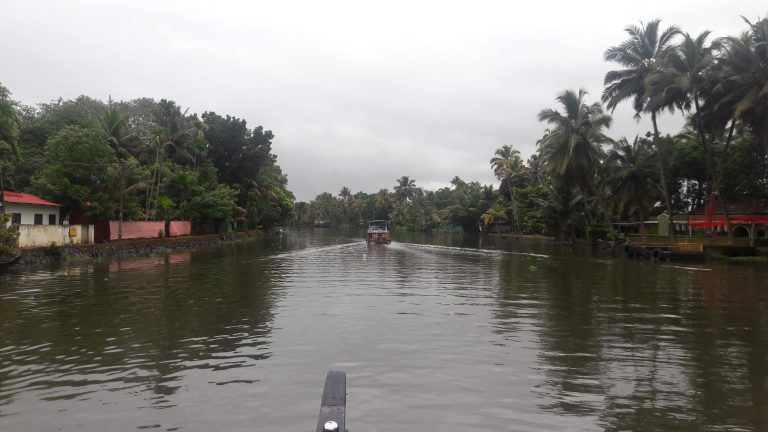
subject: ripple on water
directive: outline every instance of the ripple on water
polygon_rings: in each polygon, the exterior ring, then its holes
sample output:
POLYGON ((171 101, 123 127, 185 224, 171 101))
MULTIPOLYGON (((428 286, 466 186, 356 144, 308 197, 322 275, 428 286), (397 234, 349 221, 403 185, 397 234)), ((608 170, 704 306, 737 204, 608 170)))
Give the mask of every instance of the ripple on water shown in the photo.
POLYGON ((24 275, 3 276, 0 297, 0 429, 12 431, 63 429, 252 430, 255 419, 272 429, 301 430, 314 423, 325 370, 334 367, 348 371, 350 430, 377 430, 382 424, 409 430, 655 430, 759 430, 768 425, 768 415, 752 401, 768 399, 762 378, 766 370, 765 269, 747 267, 696 271, 597 257, 582 252, 491 240, 494 249, 472 247, 469 236, 431 245, 404 241, 385 246, 319 232, 310 237, 290 232, 281 237, 232 244, 216 249, 89 264, 24 275))

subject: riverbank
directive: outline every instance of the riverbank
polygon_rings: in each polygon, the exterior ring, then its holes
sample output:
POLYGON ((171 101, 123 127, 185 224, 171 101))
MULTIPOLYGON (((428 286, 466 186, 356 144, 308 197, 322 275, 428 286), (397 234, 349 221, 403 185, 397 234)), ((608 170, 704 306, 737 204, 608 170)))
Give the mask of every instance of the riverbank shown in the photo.
POLYGON ((117 241, 105 243, 82 245, 57 245, 39 248, 27 248, 21 250, 21 259, 14 267, 20 267, 47 264, 63 260, 94 259, 107 257, 138 256, 160 253, 168 250, 183 249, 191 249, 214 246, 224 242, 248 239, 263 234, 261 230, 256 230, 228 234, 223 236, 219 235, 209 235, 151 239, 137 239, 117 241))

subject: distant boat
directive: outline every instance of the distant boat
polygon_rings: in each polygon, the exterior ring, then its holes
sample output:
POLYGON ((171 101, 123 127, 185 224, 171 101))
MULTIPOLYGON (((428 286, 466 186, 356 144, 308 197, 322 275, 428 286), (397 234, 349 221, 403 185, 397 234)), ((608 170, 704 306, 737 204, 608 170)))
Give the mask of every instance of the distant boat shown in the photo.
POLYGON ((367 242, 385 243, 387 244, 391 243, 391 236, 387 226, 387 222, 383 220, 374 220, 369 222, 368 227, 366 239, 367 242))
POLYGON ((316 219, 314 222, 314 227, 322 227, 322 228, 331 226, 329 221, 322 220, 320 219, 316 219))
POLYGON ((0 260, 0 270, 10 267, 17 263, 20 259, 22 255, 17 255, 17 256, 4 260, 0 260))
POLYGON ((274 229, 274 233, 277 234, 283 234, 284 230, 283 227, 275 227, 274 229))

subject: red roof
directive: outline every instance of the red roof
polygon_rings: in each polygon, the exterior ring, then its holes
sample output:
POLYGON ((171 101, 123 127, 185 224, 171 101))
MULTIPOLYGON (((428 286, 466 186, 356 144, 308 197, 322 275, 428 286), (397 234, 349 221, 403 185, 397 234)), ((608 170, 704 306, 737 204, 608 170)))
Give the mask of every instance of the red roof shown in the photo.
POLYGON ((10 203, 27 204, 41 205, 62 207, 63 205, 47 201, 36 196, 35 195, 12 191, 5 190, 4 193, 5 201, 10 203))

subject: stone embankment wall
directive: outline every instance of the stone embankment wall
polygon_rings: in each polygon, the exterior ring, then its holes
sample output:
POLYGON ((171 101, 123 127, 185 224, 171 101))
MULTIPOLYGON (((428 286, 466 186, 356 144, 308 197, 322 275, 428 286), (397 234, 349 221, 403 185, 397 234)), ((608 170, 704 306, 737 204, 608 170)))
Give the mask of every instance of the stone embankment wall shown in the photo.
POLYGON ((22 258, 17 266, 33 265, 50 263, 63 259, 88 259, 108 257, 133 256, 139 256, 177 249, 190 249, 217 245, 222 242, 245 239, 258 235, 261 231, 249 231, 222 236, 218 235, 195 236, 155 239, 127 240, 123 241, 85 245, 67 245, 54 247, 32 248, 22 249, 22 258))

